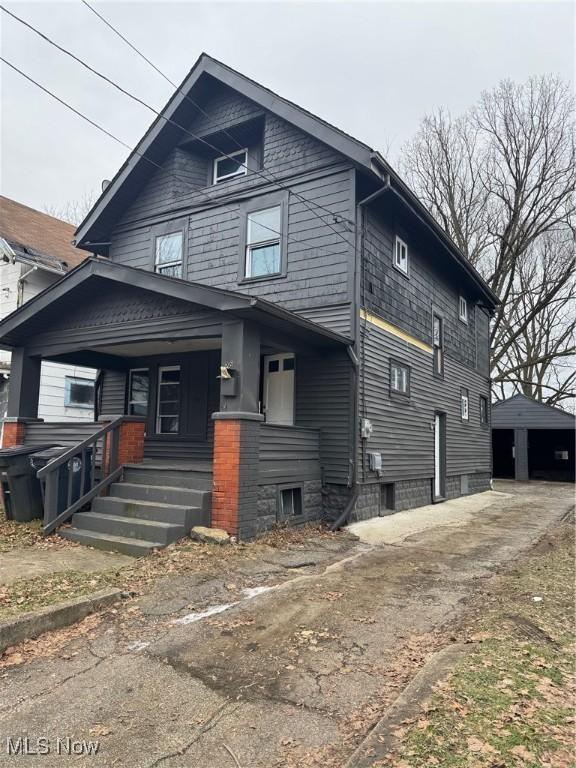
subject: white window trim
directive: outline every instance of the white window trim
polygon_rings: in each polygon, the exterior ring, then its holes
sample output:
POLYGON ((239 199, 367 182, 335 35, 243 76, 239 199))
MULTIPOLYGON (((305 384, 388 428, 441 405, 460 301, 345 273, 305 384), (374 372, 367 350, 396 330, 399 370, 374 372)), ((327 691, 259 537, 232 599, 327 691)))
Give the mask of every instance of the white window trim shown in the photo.
MULTIPOLYGON (((181 372, 181 365, 176 365, 174 366, 161 366, 158 368, 156 410, 156 434, 164 434, 169 435, 178 434, 178 432, 174 433, 170 432, 162 432, 160 428, 161 424, 161 418, 159 411, 161 387, 161 377, 163 372, 173 370, 177 370, 181 372)), ((180 428, 181 411, 175 414, 163 414, 162 418, 166 418, 175 416, 178 420, 178 424, 180 428)), ((179 388, 181 385, 181 381, 179 381, 179 388)))
POLYGON ((94 408, 94 402, 90 403, 79 403, 70 401, 71 389, 72 383, 91 388, 94 395, 95 395, 95 381, 86 377, 67 375, 66 374, 64 384, 65 388, 64 395, 64 408, 83 409, 85 410, 94 408))
POLYGON ((395 238, 393 258, 393 264, 396 269, 406 276, 408 276, 409 272, 409 253, 407 244, 397 235, 395 238), (399 247, 404 248, 405 252, 405 259, 404 266, 402 266, 402 263, 398 261, 398 253, 399 247))
POLYGON ((232 178, 247 175, 248 169, 248 149, 246 148, 215 158, 214 160, 213 171, 213 184, 217 184, 232 178), (245 154, 245 162, 239 166, 237 170, 231 173, 220 176, 218 174, 218 165, 221 161, 232 159, 240 154, 245 154))
POLYGON ((178 266, 183 267, 184 236, 182 230, 179 229, 172 232, 167 232, 162 234, 156 235, 154 242, 155 247, 154 254, 154 272, 163 275, 162 269, 178 266), (163 262, 159 263, 157 260, 158 256, 158 240, 169 236, 180 235, 181 239, 181 246, 180 259, 169 262, 163 262))
POLYGON ((466 298, 460 295, 459 300, 459 319, 463 322, 467 324, 468 322, 468 306, 466 298))
POLYGON ((245 278, 250 279, 256 279, 274 276, 282 274, 282 205, 273 205, 268 207, 251 211, 246 214, 246 243, 245 266, 245 278), (276 237, 260 241, 250 242, 250 216, 274 209, 279 209, 280 227, 280 231, 276 237), (278 245, 280 250, 280 258, 279 269, 275 272, 266 273, 261 275, 252 275, 252 250, 273 245, 278 245))

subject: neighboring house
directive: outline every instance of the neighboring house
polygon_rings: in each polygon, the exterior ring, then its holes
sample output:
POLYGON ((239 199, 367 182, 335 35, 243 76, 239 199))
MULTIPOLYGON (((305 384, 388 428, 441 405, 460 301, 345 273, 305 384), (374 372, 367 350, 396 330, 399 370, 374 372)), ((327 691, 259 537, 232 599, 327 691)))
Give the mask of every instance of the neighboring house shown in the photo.
POLYGON ((514 479, 519 481, 538 480, 553 480, 575 482, 575 464, 576 420, 575 416, 561 409, 540 403, 522 394, 517 394, 511 398, 495 403, 492 408, 493 471, 494 477, 514 479))
MULTIPOLYGON (((102 368, 101 417, 127 414, 114 427, 121 464, 132 463, 90 514, 75 515, 71 537, 117 548, 134 536, 142 552, 151 542, 174 538, 202 515, 181 516, 178 531, 130 524, 130 516, 177 520, 175 509, 137 507, 137 500, 208 510, 211 489, 211 523, 246 540, 279 521, 297 523, 322 517, 365 518, 489 489, 491 476, 489 321, 497 298, 400 178, 375 150, 204 54, 75 233, 77 247, 98 254, 0 325, 0 343, 13 347, 22 377, 35 377, 38 356, 102 368)), ((22 429, 17 417, 35 415, 35 396, 23 387, 9 401, 14 434, 22 429)), ((103 485, 120 476, 105 460, 103 485)), ((27 440, 38 440, 47 430, 29 429, 27 440)))
MULTIPOLYGON (((82 262, 87 255, 72 246, 75 228, 70 224, 4 197, 0 195, 0 319, 4 318, 26 302, 62 278, 69 270, 82 262)), ((93 419, 94 369, 73 365, 62 365, 47 361, 42 364, 38 410, 38 417, 48 421, 73 421, 93 419)), ((10 383, 10 352, 0 350, 0 419, 5 417, 10 383)))

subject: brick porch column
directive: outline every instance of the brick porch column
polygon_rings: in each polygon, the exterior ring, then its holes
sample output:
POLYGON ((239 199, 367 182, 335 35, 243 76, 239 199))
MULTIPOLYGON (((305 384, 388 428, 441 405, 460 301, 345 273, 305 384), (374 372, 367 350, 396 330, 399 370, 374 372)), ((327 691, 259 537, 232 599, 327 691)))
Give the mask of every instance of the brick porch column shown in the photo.
POLYGON ((2 431, 1 448, 8 448, 23 444, 24 442, 26 431, 26 422, 17 418, 9 418, 9 417, 3 420, 2 431))
MULTIPOLYGON (((137 463, 142 462, 144 457, 145 421, 144 417, 132 416, 125 416, 123 421, 120 426, 118 440, 118 465, 137 463)), ((110 432, 107 439, 105 456, 103 463, 105 472, 109 471, 110 454, 112 437, 112 433, 110 432)), ((101 418, 101 421, 111 421, 118 417, 114 416, 112 417, 101 418)))
POLYGON ((213 475, 212 512, 212 527, 221 528, 240 539, 251 539, 255 534, 255 524, 257 515, 258 465, 260 425, 264 417, 258 413, 246 412, 219 412, 213 414, 214 426, 213 475))

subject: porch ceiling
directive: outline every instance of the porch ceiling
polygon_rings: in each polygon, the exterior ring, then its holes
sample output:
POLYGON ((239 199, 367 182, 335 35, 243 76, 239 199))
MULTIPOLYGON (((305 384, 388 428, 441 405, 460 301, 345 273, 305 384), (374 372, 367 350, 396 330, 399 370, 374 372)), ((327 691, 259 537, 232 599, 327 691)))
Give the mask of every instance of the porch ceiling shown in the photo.
POLYGON ((208 339, 189 339, 177 341, 165 340, 137 342, 128 344, 108 345, 99 346, 92 348, 94 352, 125 357, 144 357, 156 355, 191 352, 194 351, 213 350, 220 349, 222 345, 222 338, 210 338, 208 339))

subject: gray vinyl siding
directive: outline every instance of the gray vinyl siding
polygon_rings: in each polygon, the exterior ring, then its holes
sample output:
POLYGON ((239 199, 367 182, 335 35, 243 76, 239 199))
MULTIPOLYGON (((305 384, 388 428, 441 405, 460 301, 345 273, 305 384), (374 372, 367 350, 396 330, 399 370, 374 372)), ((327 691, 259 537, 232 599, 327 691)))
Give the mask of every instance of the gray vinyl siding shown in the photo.
MULTIPOLYGON (((432 426, 436 409, 446 413, 446 476, 491 471, 491 440, 489 427, 480 423, 480 394, 489 398, 489 384, 487 378, 447 357, 444 381, 433 377, 432 355, 368 323, 365 338, 364 354, 365 366, 365 398, 361 398, 361 415, 369 419, 373 426, 373 435, 367 440, 363 440, 364 451, 382 452, 383 482, 434 477, 434 434, 432 426), (410 396, 406 399, 390 394, 390 361, 391 357, 410 367, 410 396), (469 390, 469 420, 463 423, 460 414, 462 386, 469 390)), ((367 480, 376 479, 376 475, 368 470, 368 463, 365 457, 363 477, 367 480)))
POLYGON ((351 361, 343 351, 342 353, 312 357, 298 356, 296 364, 295 423, 300 426, 320 430, 320 459, 325 483, 348 484, 351 478, 351 449, 353 441, 352 415, 351 411, 353 403, 353 377, 351 361))
POLYGON ((522 395, 517 395, 504 401, 498 402, 492 406, 492 429, 575 429, 576 421, 574 415, 560 409, 542 404, 522 395))
POLYGON ((279 484, 300 483, 312 480, 321 480, 320 462, 319 431, 300 427, 262 424, 260 430, 259 463, 259 484, 279 484))
POLYGON ((125 410, 126 390, 126 382, 127 376, 124 371, 119 371, 107 370, 102 372, 101 377, 101 415, 104 416, 124 414, 125 410))
POLYGON ((83 422, 47 422, 31 423, 27 425, 25 435, 24 441, 26 445, 37 446, 50 444, 71 447, 88 438, 96 432, 104 424, 95 424, 91 421, 85 421, 83 422))
MULTIPOLYGON (((434 248, 422 245, 418 238, 390 220, 385 220, 383 214, 370 209, 366 214, 366 232, 364 242, 364 295, 367 308, 428 344, 432 344, 432 314, 435 310, 442 316, 444 323, 444 343, 446 356, 451 358, 470 368, 475 368, 477 359, 477 343, 484 345, 487 335, 486 318, 482 318, 479 340, 476 336, 477 314, 474 310, 475 298, 459 282, 455 274, 436 266, 434 248), (396 234, 407 243, 409 255, 409 278, 393 267, 393 250, 396 234), (468 307, 468 324, 459 319, 459 295, 467 299, 468 307)), ((481 352, 482 366, 486 369, 486 351, 484 346, 481 352)))

